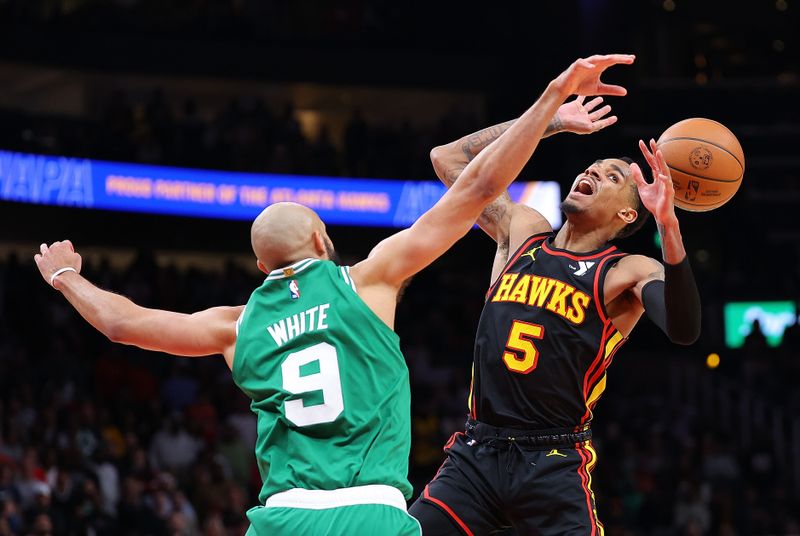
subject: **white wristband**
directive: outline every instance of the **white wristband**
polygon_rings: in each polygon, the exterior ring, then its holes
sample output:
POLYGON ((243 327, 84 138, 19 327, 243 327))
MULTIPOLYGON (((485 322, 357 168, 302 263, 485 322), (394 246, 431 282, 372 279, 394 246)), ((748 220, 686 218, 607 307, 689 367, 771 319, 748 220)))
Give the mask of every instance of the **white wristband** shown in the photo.
POLYGON ((63 273, 70 271, 77 273, 78 273, 76 269, 72 267, 65 267, 60 269, 53 273, 50 279, 50 282, 51 286, 54 286, 54 282, 56 277, 63 273))

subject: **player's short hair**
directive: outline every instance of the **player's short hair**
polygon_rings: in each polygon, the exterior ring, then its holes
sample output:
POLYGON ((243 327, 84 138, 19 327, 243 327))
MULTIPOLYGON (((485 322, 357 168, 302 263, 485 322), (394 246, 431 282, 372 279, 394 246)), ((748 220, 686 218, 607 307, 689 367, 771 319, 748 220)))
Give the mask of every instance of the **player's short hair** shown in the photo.
MULTIPOLYGON (((649 211, 645 208, 642 202, 635 182, 631 181, 631 186, 632 190, 631 199, 632 206, 636 211, 638 215, 636 219, 622 228, 614 238, 626 238, 637 232, 646 222, 650 215, 649 211)), ((618 159, 626 162, 629 166, 636 162, 632 158, 624 156, 618 159)), ((641 169, 645 169, 640 166, 641 169)))

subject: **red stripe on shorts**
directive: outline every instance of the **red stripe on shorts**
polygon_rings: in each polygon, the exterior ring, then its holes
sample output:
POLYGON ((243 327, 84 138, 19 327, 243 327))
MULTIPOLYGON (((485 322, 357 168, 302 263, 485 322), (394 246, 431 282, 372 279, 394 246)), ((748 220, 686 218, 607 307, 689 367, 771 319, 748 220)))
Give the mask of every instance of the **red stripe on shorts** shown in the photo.
POLYGON ((582 487, 586 496, 586 502, 588 510, 588 514, 591 526, 591 536, 596 536, 597 526, 594 516, 591 498, 591 492, 588 485, 588 474, 586 470, 589 454, 585 453, 580 443, 575 444, 576 450, 581 458, 581 463, 577 471, 581 481, 582 487))
POLYGON ((440 500, 429 495, 428 486, 426 486, 423 493, 423 497, 428 500, 432 502, 444 510, 459 526, 468 536, 474 536, 473 532, 469 529, 467 525, 460 519, 450 507, 440 500))

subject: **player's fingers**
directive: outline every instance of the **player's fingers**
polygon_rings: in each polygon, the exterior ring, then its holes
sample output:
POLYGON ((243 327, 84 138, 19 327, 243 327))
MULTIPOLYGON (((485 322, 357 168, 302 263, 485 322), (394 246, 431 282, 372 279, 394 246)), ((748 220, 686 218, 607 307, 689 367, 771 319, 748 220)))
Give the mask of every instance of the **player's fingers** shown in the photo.
POLYGON ((657 194, 658 198, 662 198, 665 194, 665 185, 663 180, 660 180, 660 177, 658 177, 656 186, 657 188, 657 194))
POLYGON ((623 87, 618 85, 604 84, 606 83, 599 82, 595 93, 599 95, 621 96, 625 96, 627 94, 627 90, 623 87))
POLYGON ((43 243, 40 246, 40 252, 43 256, 44 255, 48 252, 49 248, 48 248, 47 244, 43 243))
POLYGON ((675 196, 675 187, 671 179, 667 175, 665 183, 665 187, 668 199, 672 202, 674 202, 675 196))
POLYGON ((635 162, 630 165, 630 170, 637 187, 642 188, 647 186, 648 184, 645 179, 640 167, 635 162))
POLYGON ((606 59, 604 60, 595 61, 591 62, 596 66, 596 68, 599 72, 603 72, 611 67, 615 65, 624 64, 628 64, 633 63, 633 60, 623 59, 606 59))
POLYGON ((654 156, 650 151, 648 147, 644 142, 640 140, 639 145, 641 151, 651 169, 657 169, 657 163, 654 156))
POLYGON ((659 162, 657 156, 658 148, 656 143, 654 139, 651 138, 649 142, 650 151, 653 156, 654 160, 658 165, 659 162))
POLYGON ((661 173, 659 175, 659 179, 664 186, 664 191, 666 195, 670 198, 674 196, 674 186, 669 176, 665 174, 661 173))
POLYGON ((616 64, 632 64, 635 59, 635 55, 627 54, 609 54, 605 55, 597 55, 587 58, 589 62, 605 67, 616 64))
POLYGON ((660 167, 660 169, 666 172, 669 168, 664 155, 662 151, 658 148, 655 153, 655 155, 660 167))
POLYGON ((585 110, 589 112, 590 112, 603 102, 603 98, 601 97, 596 97, 584 105, 585 110))
POLYGON ((606 115, 611 111, 611 105, 606 105, 601 108, 595 111, 590 113, 589 116, 590 120, 595 121, 599 120, 606 115))
POLYGON ((610 117, 593 122, 593 126, 596 132, 597 131, 612 125, 616 123, 618 119, 617 116, 610 116, 610 117))
POLYGON ((40 254, 35 254, 34 256, 34 260, 37 265, 39 264, 42 259, 42 255, 40 254))
POLYGON ((639 148, 648 164, 651 168, 655 169, 655 160, 652 154, 643 140, 639 140, 639 148))
POLYGON ((575 101, 578 105, 582 105, 585 99, 585 96, 583 95, 579 95, 575 100, 575 101))
POLYGON ((74 247, 71 241, 67 239, 62 242, 68 247, 71 252, 74 252, 74 247))

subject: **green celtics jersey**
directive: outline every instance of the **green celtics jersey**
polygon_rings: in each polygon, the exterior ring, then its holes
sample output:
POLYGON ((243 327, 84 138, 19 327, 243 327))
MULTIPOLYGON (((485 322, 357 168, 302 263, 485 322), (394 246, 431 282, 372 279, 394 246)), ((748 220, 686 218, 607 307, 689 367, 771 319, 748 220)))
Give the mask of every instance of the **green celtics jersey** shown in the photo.
POLYGON ((233 368, 233 380, 251 399, 258 423, 256 457, 263 483, 260 498, 262 503, 272 494, 292 488, 324 490, 373 484, 391 485, 401 490, 408 500, 412 490, 407 478, 410 443, 410 388, 407 368, 399 346, 399 338, 359 297, 347 267, 340 267, 329 261, 306 259, 291 266, 271 272, 260 287, 253 292, 237 325, 237 338, 233 368))

